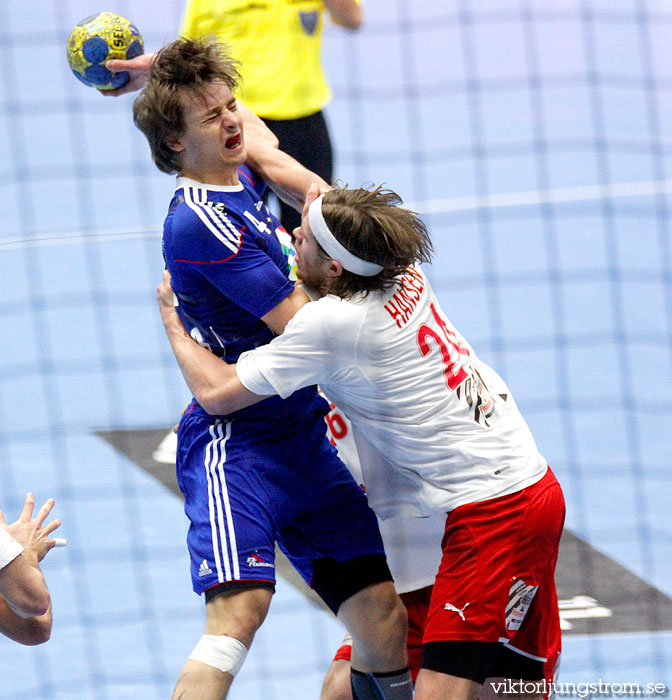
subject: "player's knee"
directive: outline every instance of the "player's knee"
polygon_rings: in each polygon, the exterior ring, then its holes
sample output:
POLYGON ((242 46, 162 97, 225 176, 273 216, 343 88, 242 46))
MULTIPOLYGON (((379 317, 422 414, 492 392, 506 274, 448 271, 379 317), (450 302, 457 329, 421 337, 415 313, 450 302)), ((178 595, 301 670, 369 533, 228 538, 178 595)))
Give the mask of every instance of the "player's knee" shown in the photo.
POLYGON ((384 591, 379 592, 379 624, 386 630, 390 640, 395 638, 405 645, 408 627, 408 618, 407 611, 401 600, 392 586, 384 586, 384 591))
POLYGON ((250 589, 242 591, 230 592, 225 590, 209 599, 206 606, 206 633, 216 635, 228 635, 240 641, 249 648, 257 631, 265 620, 270 602, 271 592, 263 589, 250 589))
POLYGON ((357 621, 350 628, 353 638, 360 654, 364 645, 377 658, 394 657, 400 659, 405 658, 408 621, 406 609, 391 583, 385 583, 372 586, 364 592, 357 602, 358 609, 354 611, 357 616, 357 621))
POLYGON ((233 628, 241 633, 232 635, 237 638, 247 639, 251 635, 253 636, 265 620, 267 609, 256 606, 251 606, 241 610, 230 610, 228 617, 233 628))
POLYGON ((387 626, 390 630, 399 628, 405 636, 407 624, 407 612, 391 581, 375 584, 360 592, 357 597, 353 596, 359 606, 364 609, 369 617, 379 624, 387 626))

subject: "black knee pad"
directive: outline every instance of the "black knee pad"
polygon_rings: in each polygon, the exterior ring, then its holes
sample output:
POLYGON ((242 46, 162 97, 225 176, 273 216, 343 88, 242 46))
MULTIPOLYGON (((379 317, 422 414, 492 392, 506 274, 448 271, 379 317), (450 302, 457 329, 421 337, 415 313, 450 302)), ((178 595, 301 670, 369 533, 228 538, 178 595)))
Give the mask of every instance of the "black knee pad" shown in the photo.
POLYGON ((356 557, 344 562, 339 562, 329 557, 313 561, 313 574, 311 586, 332 611, 336 614, 341 604, 354 594, 373 584, 393 580, 385 556, 380 554, 373 554, 356 557))

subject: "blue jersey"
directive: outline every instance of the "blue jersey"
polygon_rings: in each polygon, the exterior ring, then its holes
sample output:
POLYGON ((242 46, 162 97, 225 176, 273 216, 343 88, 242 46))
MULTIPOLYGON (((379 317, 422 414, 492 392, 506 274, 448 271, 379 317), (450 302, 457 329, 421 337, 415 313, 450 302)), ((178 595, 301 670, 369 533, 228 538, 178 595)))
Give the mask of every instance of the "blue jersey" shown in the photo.
MULTIPOLYGON (((261 319, 293 291, 295 277, 293 248, 290 237, 275 216, 270 213, 261 199, 266 185, 245 166, 239 168, 239 184, 234 186, 208 185, 180 177, 164 224, 163 249, 166 265, 171 275, 171 284, 179 302, 178 313, 187 330, 195 340, 228 362, 236 362, 241 353, 269 342, 275 335, 261 319)), ((300 391, 290 397, 289 404, 274 396, 235 415, 289 417, 298 410, 297 418, 319 407, 320 413, 329 410, 310 388, 307 393, 300 391)))

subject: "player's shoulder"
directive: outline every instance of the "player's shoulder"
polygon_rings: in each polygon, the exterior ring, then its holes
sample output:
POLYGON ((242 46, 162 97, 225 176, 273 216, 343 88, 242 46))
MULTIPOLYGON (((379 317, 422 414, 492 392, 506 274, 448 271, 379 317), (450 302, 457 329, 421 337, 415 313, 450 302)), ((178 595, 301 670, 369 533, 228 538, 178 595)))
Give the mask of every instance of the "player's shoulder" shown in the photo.
POLYGON ((312 332, 319 333, 332 342, 349 339, 365 319, 365 311, 357 305, 333 295, 328 295, 305 305, 296 313, 303 324, 310 326, 312 332))
POLYGON ((267 189, 267 184, 265 180, 259 176, 252 170, 247 165, 243 164, 238 168, 237 172, 240 183, 245 190, 255 201, 262 199, 267 189))
POLYGON ((241 246, 243 225, 242 214, 222 201, 214 201, 221 198, 209 198, 207 190, 202 187, 193 187, 188 185, 178 188, 172 203, 164 228, 164 243, 172 247, 177 255, 193 250, 204 252, 213 247, 214 251, 221 251, 222 246, 232 254, 236 253, 241 246))

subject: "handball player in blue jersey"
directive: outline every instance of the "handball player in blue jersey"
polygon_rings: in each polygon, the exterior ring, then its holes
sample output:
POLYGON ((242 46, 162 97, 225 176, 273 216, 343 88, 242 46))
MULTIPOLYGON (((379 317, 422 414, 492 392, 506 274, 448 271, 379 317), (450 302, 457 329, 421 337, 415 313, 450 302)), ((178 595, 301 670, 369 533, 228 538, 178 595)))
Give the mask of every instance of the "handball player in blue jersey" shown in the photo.
MULTIPOLYGON (((405 650, 406 614, 392 584, 374 514, 369 510, 364 496, 325 436, 327 405, 311 386, 282 399, 276 396, 228 415, 210 416, 193 400, 178 428, 177 474, 190 524, 188 542, 194 591, 206 599, 206 629, 179 676, 173 698, 183 700, 224 698, 269 607, 275 583, 274 548, 276 542, 305 579, 347 626, 353 638, 352 680, 354 699, 410 700, 412 691, 405 650)), ((155 163, 164 172, 178 174, 176 190, 164 225, 163 248, 181 320, 194 339, 227 362, 235 362, 241 353, 268 343, 309 299, 295 281, 291 238, 262 202, 265 185, 258 172, 270 177, 284 194, 294 195, 299 208, 309 184, 320 179, 260 138, 246 147, 239 108, 232 94, 237 78, 235 66, 213 42, 177 40, 162 49, 154 61, 147 84, 133 106, 135 122, 148 139, 155 163)))

